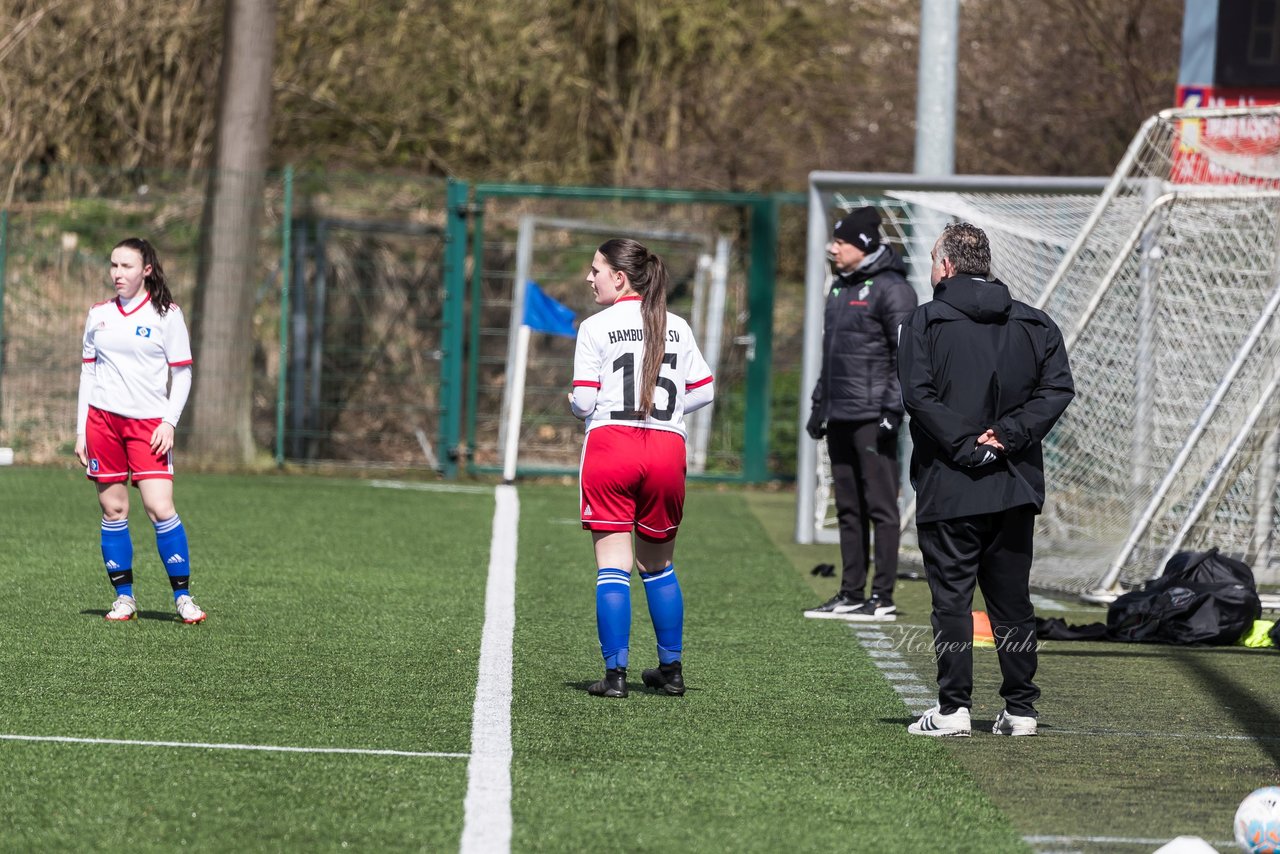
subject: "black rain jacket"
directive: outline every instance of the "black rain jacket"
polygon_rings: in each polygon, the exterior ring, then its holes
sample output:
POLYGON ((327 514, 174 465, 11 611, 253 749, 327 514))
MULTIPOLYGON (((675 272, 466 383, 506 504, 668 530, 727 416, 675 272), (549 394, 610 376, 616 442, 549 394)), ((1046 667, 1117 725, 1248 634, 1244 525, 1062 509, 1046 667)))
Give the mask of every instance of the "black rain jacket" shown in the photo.
POLYGON ((1041 443, 1074 397, 1074 387, 1062 334, 1046 313, 1011 298, 1007 286, 998 281, 958 274, 937 284, 932 301, 917 308, 903 326, 898 352, 898 371, 914 447, 909 471, 917 492, 917 522, 930 522, 1001 511, 1028 504, 1041 511, 1045 492, 1041 443), (977 437, 991 427, 1006 450, 1001 454, 976 445, 977 437))
POLYGON ((892 247, 884 244, 882 253, 867 266, 838 276, 833 283, 825 305, 821 372, 812 394, 813 409, 823 421, 878 421, 887 412, 900 419, 903 409, 895 364, 899 327, 917 304, 915 292, 905 278, 906 269, 902 259, 892 247))

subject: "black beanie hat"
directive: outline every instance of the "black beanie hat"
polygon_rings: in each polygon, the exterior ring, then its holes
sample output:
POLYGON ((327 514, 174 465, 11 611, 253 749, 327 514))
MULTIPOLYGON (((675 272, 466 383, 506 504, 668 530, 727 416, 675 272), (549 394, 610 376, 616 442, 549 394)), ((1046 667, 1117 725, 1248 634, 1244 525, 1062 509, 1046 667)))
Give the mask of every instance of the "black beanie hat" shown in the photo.
POLYGON ((865 253, 870 254, 878 248, 880 241, 879 229, 881 218, 876 208, 868 206, 853 209, 835 224, 833 232, 835 238, 853 244, 865 253))

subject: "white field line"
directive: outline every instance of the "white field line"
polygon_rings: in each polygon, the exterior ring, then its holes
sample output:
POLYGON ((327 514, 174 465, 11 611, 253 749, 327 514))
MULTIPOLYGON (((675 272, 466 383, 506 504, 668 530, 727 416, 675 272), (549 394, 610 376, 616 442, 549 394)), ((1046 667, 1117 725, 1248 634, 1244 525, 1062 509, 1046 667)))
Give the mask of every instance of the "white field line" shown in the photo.
MULTIPOLYGON (((1033 845, 1086 843, 1095 844, 1144 846, 1162 846, 1173 839, 1145 838, 1139 838, 1116 836, 1082 836, 1060 835, 1029 835, 1021 838, 1028 844, 1033 845)), ((1204 840, 1209 844, 1217 848, 1229 848, 1234 849, 1236 843, 1220 840, 1204 840)))
POLYGON ((460 854, 503 854, 510 851, 512 829, 510 768, 512 757, 511 732, 512 664, 515 611, 515 579, 519 504, 515 487, 500 484, 495 491, 495 503, 477 686, 474 705, 471 750, 468 772, 468 788, 464 804, 464 825, 460 843, 460 854))
POLYGON ((1030 597, 1033 604, 1038 611, 1068 611, 1068 607, 1059 601, 1050 597, 1033 593, 1030 597))
POLYGON ((79 744, 202 749, 327 754, 345 754, 412 757, 423 758, 467 758, 470 754, 464 753, 406 751, 401 750, 323 747, 309 747, 221 743, 133 740, 11 734, 0 734, 0 740, 7 741, 43 742, 79 744))
POLYGON ((489 493, 489 487, 484 486, 460 484, 421 482, 411 482, 387 480, 370 480, 369 485, 373 487, 417 491, 444 493, 458 493, 485 494, 489 493))

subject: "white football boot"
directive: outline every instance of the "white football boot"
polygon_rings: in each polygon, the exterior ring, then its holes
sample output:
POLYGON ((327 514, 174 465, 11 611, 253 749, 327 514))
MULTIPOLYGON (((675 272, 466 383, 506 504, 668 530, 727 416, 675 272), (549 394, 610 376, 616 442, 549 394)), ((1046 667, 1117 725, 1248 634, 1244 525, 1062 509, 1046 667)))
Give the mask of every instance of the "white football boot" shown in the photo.
POLYGON ((105 615, 105 619, 111 621, 127 621, 135 619, 138 611, 136 601, 133 596, 121 594, 115 599, 110 609, 105 615))
POLYGON ((206 613, 196 605, 190 595, 183 594, 176 599, 175 606, 178 614, 184 623, 189 624, 193 624, 201 622, 206 619, 206 613))

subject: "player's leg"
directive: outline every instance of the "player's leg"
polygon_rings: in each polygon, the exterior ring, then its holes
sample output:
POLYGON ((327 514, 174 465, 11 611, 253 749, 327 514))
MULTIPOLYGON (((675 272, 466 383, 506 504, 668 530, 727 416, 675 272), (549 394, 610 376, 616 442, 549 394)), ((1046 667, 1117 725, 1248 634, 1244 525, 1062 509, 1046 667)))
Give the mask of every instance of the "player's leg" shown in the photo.
POLYGON ((190 594, 191 559, 187 534, 174 504, 173 478, 171 453, 155 454, 150 447, 150 437, 160 419, 138 419, 128 445, 131 465, 136 473, 135 482, 140 492, 144 507, 155 529, 157 550, 170 582, 176 609, 183 622, 190 624, 198 623, 206 619, 206 613, 196 605, 190 594))
POLYGON ((101 509, 100 544, 104 566, 117 597, 106 615, 108 620, 119 622, 132 620, 138 612, 133 593, 133 548, 128 526, 129 498, 127 485, 128 467, 122 439, 115 430, 114 417, 91 406, 86 428, 86 455, 89 459, 87 475, 95 484, 101 509))
POLYGON ((1036 712, 1034 704, 1041 694, 1033 680, 1038 666, 1038 657, 1034 610, 1029 591, 1029 576, 1033 556, 1034 510, 1030 505, 995 514, 998 520, 994 533, 983 554, 978 579, 991 620, 1002 677, 1000 692, 1005 702, 1005 709, 997 726, 997 734, 1031 735, 1036 733, 1036 712))
POLYGON ((662 431, 650 431, 653 435, 648 438, 646 474, 637 503, 637 534, 635 546, 636 558, 656 639, 659 667, 643 671, 642 678, 646 686, 676 696, 683 695, 685 688, 682 675, 684 602, 673 559, 676 534, 682 518, 685 497, 686 457, 685 443, 679 434, 662 431))
POLYGON ((105 618, 112 621, 127 621, 136 617, 137 607, 133 589, 133 548, 127 520, 129 503, 127 486, 122 482, 98 483, 98 495, 102 513, 100 543, 103 562, 116 597, 105 618))
POLYGON ((604 678, 587 688, 592 695, 618 698, 627 696, 626 669, 628 661, 631 612, 630 578, 634 557, 630 543, 635 517, 633 490, 639 475, 635 462, 637 456, 630 445, 632 429, 605 426, 589 432, 585 441, 580 478, 582 524, 591 531, 597 568, 596 587, 596 615, 598 636, 606 670, 604 678))

